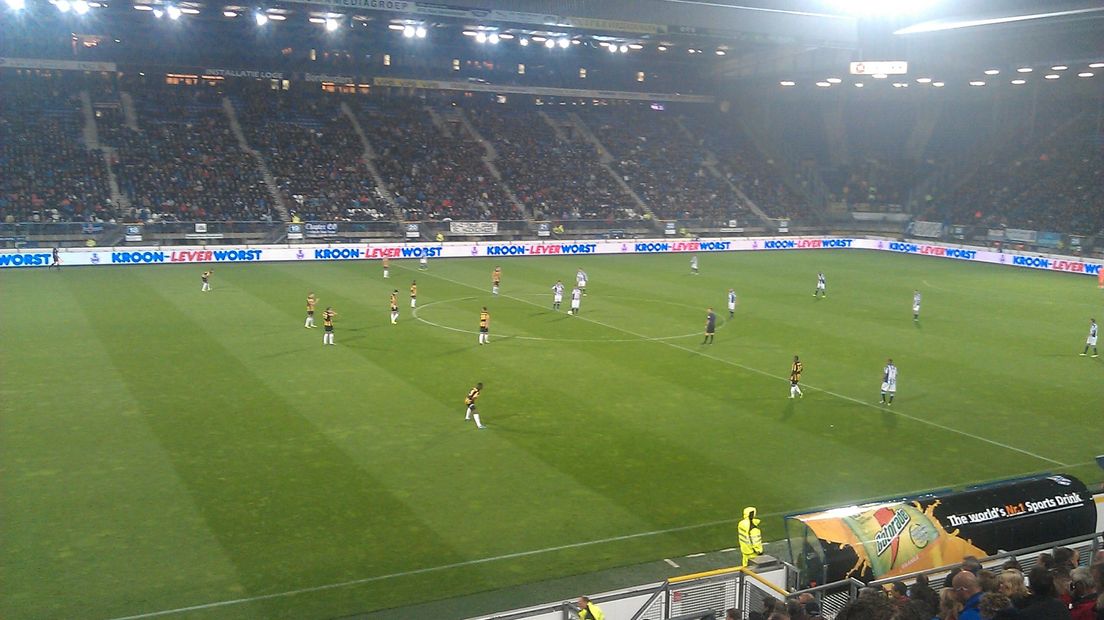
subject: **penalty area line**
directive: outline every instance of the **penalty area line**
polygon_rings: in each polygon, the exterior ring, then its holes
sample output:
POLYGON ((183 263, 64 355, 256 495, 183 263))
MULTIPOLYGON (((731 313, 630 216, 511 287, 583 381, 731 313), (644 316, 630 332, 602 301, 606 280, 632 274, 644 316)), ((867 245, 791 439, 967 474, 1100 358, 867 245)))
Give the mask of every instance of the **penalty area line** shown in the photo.
MULTIPOLYGON (((1070 467, 1068 464, 1007 444, 939 423, 906 414, 888 407, 884 407, 862 400, 810 385, 804 385, 808 389, 819 392, 886 413, 890 413, 909 420, 953 433, 1063 467, 1070 467)), ((651 339, 652 341, 709 359, 723 363, 776 380, 789 381, 787 377, 777 375, 733 361, 711 355, 705 352, 669 341, 651 339)), ((576 318, 637 337, 649 341, 648 337, 623 328, 605 323, 580 315, 576 318)), ((435 277, 455 284, 481 290, 474 285, 431 273, 435 277)), ((543 307, 533 302, 508 295, 501 296, 538 307, 543 307)))

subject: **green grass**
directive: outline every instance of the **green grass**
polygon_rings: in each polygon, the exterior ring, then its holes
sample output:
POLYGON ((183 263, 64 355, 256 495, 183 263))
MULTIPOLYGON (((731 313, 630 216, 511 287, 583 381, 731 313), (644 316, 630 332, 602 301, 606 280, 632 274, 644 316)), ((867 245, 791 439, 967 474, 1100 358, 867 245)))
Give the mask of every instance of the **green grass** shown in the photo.
POLYGON ((326 618, 399 606, 733 545, 738 511, 752 502, 765 514, 768 539, 782 536, 780 514, 802 508, 1049 470, 1100 480, 1091 458, 1100 451, 1102 359, 1079 358, 1090 315, 1101 319, 1101 295, 1090 278, 858 251, 702 254, 702 276, 690 276, 686 256, 509 259, 504 262, 503 296, 490 296, 490 260, 437 260, 426 274, 403 262, 383 281, 377 263, 217 265, 211 293, 199 293, 199 267, 163 266, 0 272, 4 302, 0 327, 0 532, 0 618, 111 618, 225 601, 248 600, 174 615, 201 618, 326 618), (549 288, 558 277, 570 284, 579 265, 592 277, 579 319, 551 312, 549 288), (339 311, 335 347, 322 347, 322 329, 302 329, 307 291, 339 311), (877 406, 881 368, 889 356, 900 368, 898 398, 891 411, 877 406), (482 380, 484 432, 463 421, 463 395, 482 380), (805 399, 791 402, 785 378, 794 353, 805 361, 805 399), (722 321, 714 346, 700 345, 705 306, 714 305, 722 321), (492 312, 492 344, 479 347, 475 333, 481 304, 492 312), (400 290, 401 323, 389 326, 387 299, 392 286, 400 290), (411 318, 406 289, 418 278, 422 321, 411 318), (728 322, 723 298, 730 285, 741 295, 736 320, 728 322), (912 288, 925 294, 920 326, 911 321, 912 288), (829 298, 812 298, 817 270, 828 274, 829 298))

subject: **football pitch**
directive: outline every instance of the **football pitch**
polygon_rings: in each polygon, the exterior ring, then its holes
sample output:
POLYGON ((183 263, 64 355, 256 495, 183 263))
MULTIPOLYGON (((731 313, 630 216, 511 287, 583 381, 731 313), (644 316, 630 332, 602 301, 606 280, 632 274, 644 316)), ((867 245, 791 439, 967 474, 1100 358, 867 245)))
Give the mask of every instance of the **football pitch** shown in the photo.
POLYGON ((397 261, 384 281, 378 261, 215 265, 211 293, 200 293, 200 265, 3 271, 0 365, 0 618, 333 618, 736 545, 735 524, 743 505, 759 507, 767 540, 783 537, 781 515, 794 510, 1044 471, 1061 471, 1099 482, 1104 358, 1080 357, 1091 316, 1104 320, 1104 297, 1092 278, 861 251, 701 254, 701 275, 691 275, 688 255, 503 259, 502 294, 490 295, 491 259, 435 260, 421 273, 415 261, 397 261), (570 291, 580 266, 591 278, 578 318, 551 309, 551 286, 560 278, 570 291), (308 291, 336 310, 335 346, 322 346, 322 329, 303 328, 308 291), (891 408, 878 405, 881 376, 887 357, 899 368, 898 394, 891 408), (486 430, 464 420, 464 395, 477 381, 485 384, 479 407, 486 430), (788 368, 795 353, 804 361, 803 399, 789 400, 788 368), (719 315, 715 345, 700 345, 708 305, 719 315), (491 312, 490 345, 476 344, 481 306, 491 312), (827 299, 813 299, 817 271, 827 274, 827 299), (400 322, 390 325, 388 297, 398 289, 400 322), (912 290, 924 295, 920 322, 912 322, 912 290), (733 320, 725 307, 729 287, 740 297, 733 320), (419 310, 412 316, 408 287, 417 279, 419 310))

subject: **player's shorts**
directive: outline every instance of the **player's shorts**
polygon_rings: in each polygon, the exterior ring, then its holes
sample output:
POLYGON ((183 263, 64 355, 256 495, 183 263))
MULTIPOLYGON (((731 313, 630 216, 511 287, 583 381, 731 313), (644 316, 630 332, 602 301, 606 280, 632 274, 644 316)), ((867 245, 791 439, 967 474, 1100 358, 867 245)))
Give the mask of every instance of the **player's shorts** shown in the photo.
POLYGON ((580 306, 580 302, 577 300, 573 300, 571 303, 571 308, 574 309, 578 309, 580 306))
POLYGON ((896 389, 896 381, 892 382, 883 382, 881 388, 881 392, 895 393, 896 389))
POLYGON ((558 304, 562 302, 563 296, 558 294, 554 295, 554 299, 553 301, 558 304))
POLYGON ((918 314, 920 310, 920 306, 918 305, 914 305, 912 310, 914 314, 918 314))
POLYGON ((710 326, 705 329, 705 334, 708 335, 713 335, 715 332, 715 327, 711 326, 710 326))
POLYGON ((578 288, 584 288, 588 285, 587 284, 586 280, 578 280, 577 283, 578 288))
POLYGON ((1097 344, 1097 337, 1095 336, 1091 336, 1087 338, 1086 343, 1089 346, 1096 346, 1097 344))
POLYGON ((307 313, 308 316, 313 316, 315 313, 315 311, 313 310, 308 310, 307 313))
POLYGON ((791 379, 791 386, 796 386, 799 384, 799 380, 795 380, 791 379))
POLYGON ((490 330, 486 327, 480 327, 479 329, 480 333, 488 333, 489 331, 490 330))
POLYGON ((825 284, 819 283, 816 285, 817 290, 825 290, 826 286, 825 284))
POLYGON ((731 312, 735 310, 736 306, 735 304, 729 304, 728 306, 728 310, 731 312))
POLYGON ((327 332, 332 332, 333 330, 333 326, 332 326, 326 325, 328 326, 324 326, 324 331, 327 332))

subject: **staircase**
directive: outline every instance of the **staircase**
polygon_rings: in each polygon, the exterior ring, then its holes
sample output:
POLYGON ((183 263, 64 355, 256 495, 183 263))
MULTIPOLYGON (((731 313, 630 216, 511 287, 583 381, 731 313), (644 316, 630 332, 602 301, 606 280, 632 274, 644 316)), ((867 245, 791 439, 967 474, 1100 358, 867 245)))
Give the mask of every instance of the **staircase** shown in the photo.
POLYGON ((91 150, 99 150, 103 159, 106 170, 111 200, 117 208, 126 209, 130 207, 129 197, 125 196, 121 193, 116 175, 112 164, 115 158, 116 149, 112 147, 105 147, 99 143, 97 126, 90 96, 87 91, 81 91, 80 96, 83 121, 82 132, 82 138, 87 148, 91 150))
POLYGON ((504 179, 502 173, 494 163, 498 156, 497 151, 492 143, 483 137, 475 127, 462 109, 456 108, 455 117, 466 132, 482 146, 484 150, 483 163, 490 173, 498 182, 509 200, 514 206, 523 219, 532 221, 533 217, 519 200, 504 179))
POLYGON ((134 131, 139 131, 137 116, 134 105, 132 96, 126 92, 120 92, 120 99, 126 127, 134 131))
POLYGON ((569 142, 568 137, 563 130, 562 126, 554 121, 551 116, 542 110, 537 113, 549 126, 552 130, 557 139, 563 142, 569 142))
POLYGON ((633 201, 642 214, 646 214, 658 226, 658 221, 649 207, 623 178, 611 165, 615 158, 590 129, 579 115, 571 111, 568 116, 577 132, 595 148, 599 156, 600 164, 614 181, 633 201))
POLYGON ((269 194, 273 201, 275 209, 283 221, 290 221, 290 216, 288 206, 278 187, 275 179, 262 156, 259 152, 250 147, 238 120, 235 108, 229 97, 224 97, 222 101, 223 110, 229 122, 230 127, 238 142, 240 148, 253 157, 262 176, 269 194))
POLYGON ((450 138, 454 137, 450 127, 448 125, 435 109, 429 106, 424 108, 429 115, 433 123, 442 134, 450 138))
POLYGON ((397 221, 403 221, 402 213, 393 195, 389 190, 381 174, 375 164, 376 154, 363 129, 357 117, 353 112, 348 103, 343 101, 340 107, 341 111, 350 121, 363 147, 362 159, 376 185, 376 193, 391 207, 393 214, 397 221))
POLYGON ((715 153, 706 147, 698 138, 683 122, 681 118, 676 118, 675 122, 687 139, 699 147, 704 154, 703 167, 716 178, 725 183, 735 194, 742 205, 746 207, 762 221, 767 227, 773 227, 775 224, 759 206, 755 203, 735 184, 724 174, 720 170, 717 165, 719 160, 715 153))

